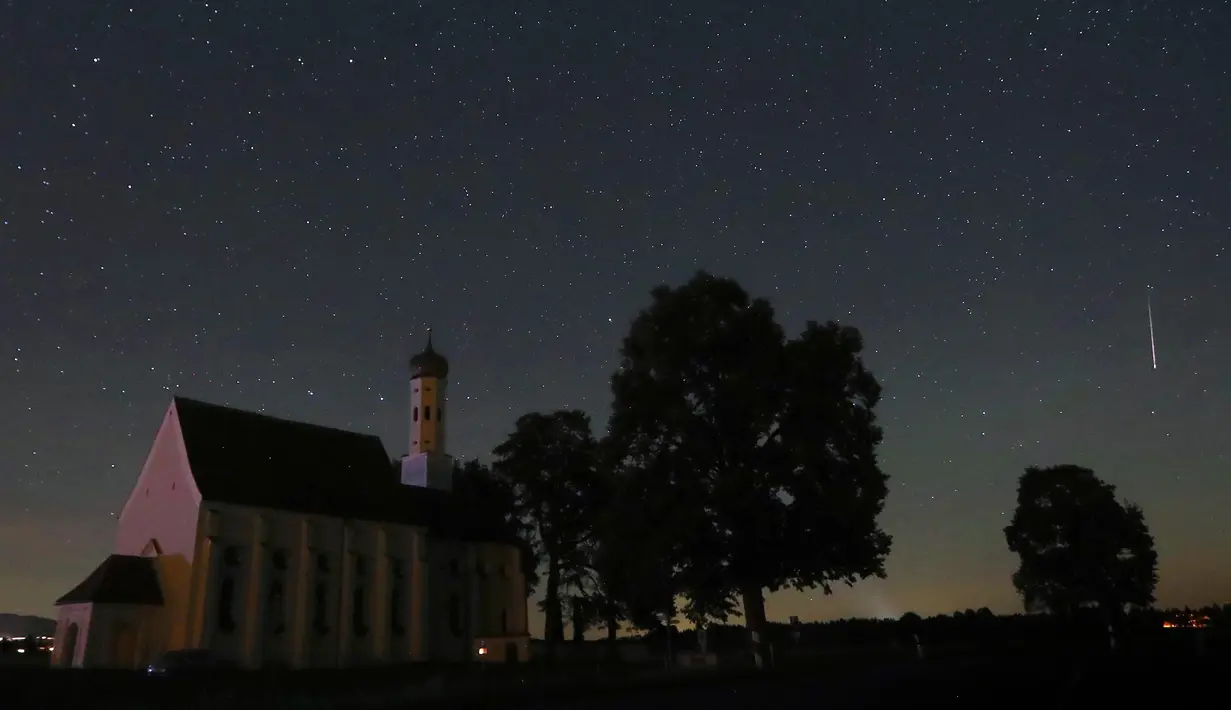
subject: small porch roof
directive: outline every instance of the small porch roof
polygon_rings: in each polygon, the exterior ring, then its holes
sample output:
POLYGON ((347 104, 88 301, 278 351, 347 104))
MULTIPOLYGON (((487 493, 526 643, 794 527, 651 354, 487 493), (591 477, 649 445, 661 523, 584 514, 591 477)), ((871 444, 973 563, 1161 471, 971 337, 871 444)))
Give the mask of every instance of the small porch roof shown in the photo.
POLYGON ((154 558, 112 554, 105 560, 83 581, 56 601, 56 606, 85 603, 102 604, 129 604, 161 606, 164 600, 154 558))

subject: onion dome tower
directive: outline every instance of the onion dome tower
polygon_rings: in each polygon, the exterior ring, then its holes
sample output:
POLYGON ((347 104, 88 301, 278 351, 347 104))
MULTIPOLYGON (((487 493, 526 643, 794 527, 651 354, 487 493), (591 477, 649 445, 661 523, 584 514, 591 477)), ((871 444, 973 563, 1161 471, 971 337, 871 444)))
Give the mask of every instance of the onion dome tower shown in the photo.
POLYGON ((433 349, 431 329, 428 329, 427 347, 409 359, 410 389, 410 453, 402 462, 402 483, 451 490, 453 466, 452 458, 447 454, 445 421, 447 378, 450 369, 447 359, 433 349))

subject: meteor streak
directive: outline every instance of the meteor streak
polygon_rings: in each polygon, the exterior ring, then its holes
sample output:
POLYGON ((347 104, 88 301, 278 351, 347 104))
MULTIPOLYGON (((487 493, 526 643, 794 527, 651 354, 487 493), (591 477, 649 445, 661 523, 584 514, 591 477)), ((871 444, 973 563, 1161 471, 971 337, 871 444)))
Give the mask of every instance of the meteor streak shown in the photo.
POLYGON ((1157 360, 1155 342, 1154 327, 1152 315, 1152 303, 1150 293, 1148 289, 1147 298, 1147 305, 1149 324, 1150 340, 1152 360, 1153 369, 1157 370, 1157 360))

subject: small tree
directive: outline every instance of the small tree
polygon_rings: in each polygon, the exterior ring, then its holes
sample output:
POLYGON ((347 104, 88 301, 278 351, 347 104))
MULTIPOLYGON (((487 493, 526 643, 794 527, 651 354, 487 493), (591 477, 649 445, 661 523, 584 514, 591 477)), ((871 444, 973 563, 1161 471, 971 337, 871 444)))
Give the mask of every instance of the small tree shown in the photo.
POLYGON ((609 655, 616 655, 615 643, 621 622, 628 618, 624 600, 631 578, 630 573, 633 568, 633 556, 629 554, 629 546, 636 541, 631 535, 632 528, 625 522, 625 516, 631 512, 624 504, 620 479, 614 473, 610 458, 601 454, 609 450, 605 441, 600 444, 594 481, 584 488, 586 516, 584 523, 584 536, 579 545, 579 562, 574 567, 574 575, 566 581, 574 595, 572 619, 575 639, 589 628, 600 625, 606 628, 609 655))
POLYGON ((579 411, 563 410, 548 414, 532 413, 520 417, 508 439, 494 450, 493 471, 511 485, 519 518, 526 526, 538 557, 547 567, 542 607, 545 614, 545 636, 549 655, 554 654, 555 646, 564 640, 564 594, 567 581, 578 579, 584 560, 580 550, 586 535, 586 506, 596 473, 596 443, 592 434, 588 415, 579 411))
POLYGON ((1045 468, 1029 467, 1019 479, 1016 513, 1004 532, 1010 550, 1018 555, 1021 563, 1012 580, 1028 611, 1046 611, 1070 615, 1085 607, 1097 607, 1110 616, 1119 617, 1128 606, 1142 608, 1152 606, 1157 579, 1157 554, 1141 508, 1116 500, 1115 487, 1100 480, 1092 470, 1071 464, 1045 468))
POLYGON ((475 459, 454 466, 453 490, 461 505, 477 518, 489 521, 499 521, 508 538, 515 541, 520 551, 521 569, 526 581, 526 595, 532 595, 539 582, 538 568, 539 562, 533 543, 531 529, 522 516, 512 483, 475 459))

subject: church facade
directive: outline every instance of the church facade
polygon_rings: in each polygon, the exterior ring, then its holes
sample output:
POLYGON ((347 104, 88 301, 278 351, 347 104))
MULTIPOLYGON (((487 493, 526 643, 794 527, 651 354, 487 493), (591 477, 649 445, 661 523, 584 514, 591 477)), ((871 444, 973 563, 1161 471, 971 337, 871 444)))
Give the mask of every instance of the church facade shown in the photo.
POLYGON ((527 595, 519 548, 494 521, 478 519, 451 490, 454 463, 446 448, 448 362, 432 349, 430 333, 427 348, 410 361, 410 455, 392 463, 377 436, 297 422, 179 397, 170 403, 136 484, 119 517, 114 552, 80 584, 57 601, 58 619, 53 663, 62 667, 142 668, 174 649, 206 649, 245 668, 277 667, 308 668, 433 661, 514 662, 528 658, 527 595))

